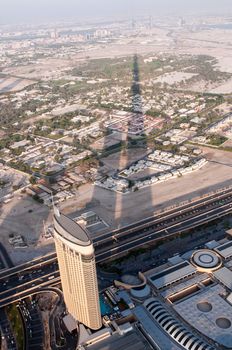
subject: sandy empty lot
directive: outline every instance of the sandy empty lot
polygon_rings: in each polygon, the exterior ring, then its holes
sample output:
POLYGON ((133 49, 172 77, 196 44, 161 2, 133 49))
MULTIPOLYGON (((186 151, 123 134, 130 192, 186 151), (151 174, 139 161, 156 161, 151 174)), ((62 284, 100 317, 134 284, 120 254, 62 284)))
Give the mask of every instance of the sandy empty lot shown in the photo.
POLYGON ((197 74, 182 72, 173 72, 171 73, 167 73, 161 76, 154 80, 154 83, 166 83, 170 85, 172 85, 176 83, 180 83, 181 82, 186 81, 196 75, 197 74))
POLYGON ((30 85, 34 84, 36 82, 31 80, 13 77, 6 77, 4 78, 0 78, 0 93, 5 93, 23 90, 25 88, 30 85))
POLYGON ((203 151, 205 155, 209 160, 208 164, 198 171, 180 178, 176 178, 159 184, 144 188, 136 192, 125 195, 120 194, 91 185, 85 185, 79 189, 77 197, 61 205, 66 213, 75 213, 81 210, 83 211, 86 204, 88 210, 93 210, 101 216, 106 222, 114 227, 122 226, 149 216, 155 212, 180 203, 186 200, 198 197, 215 189, 232 185, 232 153, 204 147, 203 151))
POLYGON ((38 64, 29 64, 25 66, 10 67, 4 69, 4 73, 24 77, 30 79, 43 79, 47 78, 51 79, 57 77, 55 76, 60 75, 60 72, 69 68, 70 67, 71 69, 71 62, 70 60, 66 60, 51 58, 52 59, 49 58, 38 60, 38 64))
POLYGON ((10 203, 6 204, 5 203, 1 209, 0 222, 0 229, 1 241, 9 252, 14 263, 30 260, 34 257, 42 255, 47 251, 48 251, 54 248, 46 246, 52 242, 47 242, 42 249, 37 244, 44 227, 44 223, 48 220, 51 221, 51 215, 49 219, 49 212, 47 207, 37 203, 31 198, 26 195, 21 196, 17 195, 10 203), (19 234, 23 236, 29 246, 28 248, 21 248, 16 249, 11 246, 8 241, 10 234, 18 235, 19 234))
POLYGON ((227 94, 231 93, 232 91, 232 79, 229 79, 229 80, 219 85, 215 88, 210 91, 210 93, 227 94))

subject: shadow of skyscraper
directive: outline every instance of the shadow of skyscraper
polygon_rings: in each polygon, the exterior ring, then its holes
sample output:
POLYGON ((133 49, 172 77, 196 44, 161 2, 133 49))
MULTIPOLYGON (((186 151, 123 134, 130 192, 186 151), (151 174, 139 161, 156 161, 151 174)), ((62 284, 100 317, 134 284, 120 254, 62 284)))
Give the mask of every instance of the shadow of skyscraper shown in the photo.
MULTIPOLYGON (((114 163, 113 166, 115 170, 110 173, 113 178, 124 179, 120 173, 133 164, 136 158, 136 162, 144 158, 148 152, 148 149, 146 140, 142 93, 140 77, 139 58, 136 53, 131 59, 131 83, 129 91, 130 105, 130 113, 123 121, 123 130, 116 133, 121 134, 121 146, 118 150, 118 152, 113 154, 114 163), (139 155, 136 154, 137 149, 139 149, 139 155)), ((133 213, 133 209, 128 215, 129 210, 128 203, 132 204, 134 200, 134 196, 133 189, 135 181, 129 177, 128 178, 130 193, 126 194, 105 189, 100 189, 96 184, 94 187, 91 201, 87 206, 88 209, 103 213, 104 217, 104 208, 110 213, 111 219, 109 223, 112 229, 116 229, 138 220, 137 212, 133 213), (108 204, 107 202, 107 198, 109 198, 108 204)), ((146 189, 146 208, 152 205, 152 197, 149 191, 146 189)), ((101 167, 99 167, 98 173, 98 177, 103 176, 101 167)), ((107 145, 107 137, 106 135, 103 150, 107 145)), ((104 164, 105 158, 99 160, 104 164)), ((138 219, 143 219, 140 214, 138 219)))

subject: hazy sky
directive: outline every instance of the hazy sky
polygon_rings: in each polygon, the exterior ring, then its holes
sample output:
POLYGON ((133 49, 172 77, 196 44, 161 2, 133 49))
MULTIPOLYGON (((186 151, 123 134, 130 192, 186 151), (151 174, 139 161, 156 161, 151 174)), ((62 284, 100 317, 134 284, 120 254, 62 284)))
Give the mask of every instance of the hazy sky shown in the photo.
POLYGON ((180 14, 197 13, 201 14, 210 13, 221 13, 232 14, 232 0, 0 0, 0 23, 12 23, 40 21, 45 21, 49 19, 54 20, 64 18, 70 18, 103 17, 109 17, 121 15, 132 17, 141 14, 151 14, 155 16, 157 14, 180 14))

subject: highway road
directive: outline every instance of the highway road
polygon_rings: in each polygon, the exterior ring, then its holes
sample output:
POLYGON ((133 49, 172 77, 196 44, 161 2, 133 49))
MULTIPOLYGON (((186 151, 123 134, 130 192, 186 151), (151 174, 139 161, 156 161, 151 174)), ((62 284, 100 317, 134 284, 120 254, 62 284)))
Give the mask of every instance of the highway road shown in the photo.
POLYGON ((181 210, 172 210, 163 214, 159 217, 151 219, 147 222, 141 222, 133 225, 129 226, 123 230, 122 229, 111 232, 111 238, 107 234, 97 238, 97 241, 94 240, 95 245, 96 257, 96 262, 103 262, 111 257, 115 257, 122 253, 144 245, 187 230, 209 222, 224 216, 232 212, 232 191, 230 190, 205 198, 181 208, 181 210), (114 246, 112 246, 112 241, 114 241, 114 246))
MULTIPOLYGON (((126 253, 133 249, 140 247, 193 228, 220 218, 232 212, 232 189, 228 189, 184 205, 178 208, 174 208, 168 212, 163 213, 158 216, 141 221, 134 224, 97 237, 93 239, 96 255, 96 261, 99 263, 126 253)), ((19 266, 6 270, 0 271, 0 308, 13 302, 24 298, 49 286, 56 285, 60 282, 59 271, 55 252, 53 253, 19 266)))
POLYGON ((8 277, 12 275, 16 275, 18 273, 26 271, 31 272, 29 271, 34 271, 35 268, 43 268, 43 266, 48 264, 48 262, 52 262, 57 261, 56 254, 55 252, 54 252, 32 260, 28 262, 18 265, 6 270, 0 270, 0 279, 3 277, 8 277))
POLYGON ((156 223, 163 222, 163 220, 177 218, 175 219, 181 218, 185 215, 192 215, 205 209, 207 212, 207 207, 211 205, 215 205, 217 206, 221 204, 219 203, 225 201, 223 200, 231 201, 232 192, 232 188, 223 190, 217 193, 214 193, 203 198, 200 198, 191 202, 186 203, 180 207, 179 206, 158 215, 153 216, 127 226, 104 234, 98 237, 94 238, 94 243, 95 241, 96 245, 112 240, 112 235, 118 238, 125 235, 130 234, 136 231, 140 228, 147 228, 152 229, 156 223))
POLYGON ((129 240, 128 238, 123 242, 118 241, 116 245, 108 250, 104 249, 96 250, 96 262, 103 262, 110 258, 116 258, 120 254, 127 252, 133 249, 138 248, 152 242, 163 239, 199 226, 210 222, 226 215, 232 212, 232 204, 230 203, 219 208, 215 208, 206 213, 201 213, 194 217, 187 217, 186 219, 184 215, 184 220, 178 221, 174 220, 171 225, 163 224, 158 227, 143 233, 134 238, 134 240, 129 240), (158 228, 162 226, 165 228, 158 228))

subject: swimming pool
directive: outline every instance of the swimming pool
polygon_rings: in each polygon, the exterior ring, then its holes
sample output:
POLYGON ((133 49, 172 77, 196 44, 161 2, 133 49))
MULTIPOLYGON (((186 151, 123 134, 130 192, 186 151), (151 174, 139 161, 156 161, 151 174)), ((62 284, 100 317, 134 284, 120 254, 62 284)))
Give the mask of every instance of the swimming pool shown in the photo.
POLYGON ((100 295, 100 305, 101 315, 103 316, 111 314, 113 310, 112 309, 105 299, 104 300, 104 296, 102 295, 100 295))

